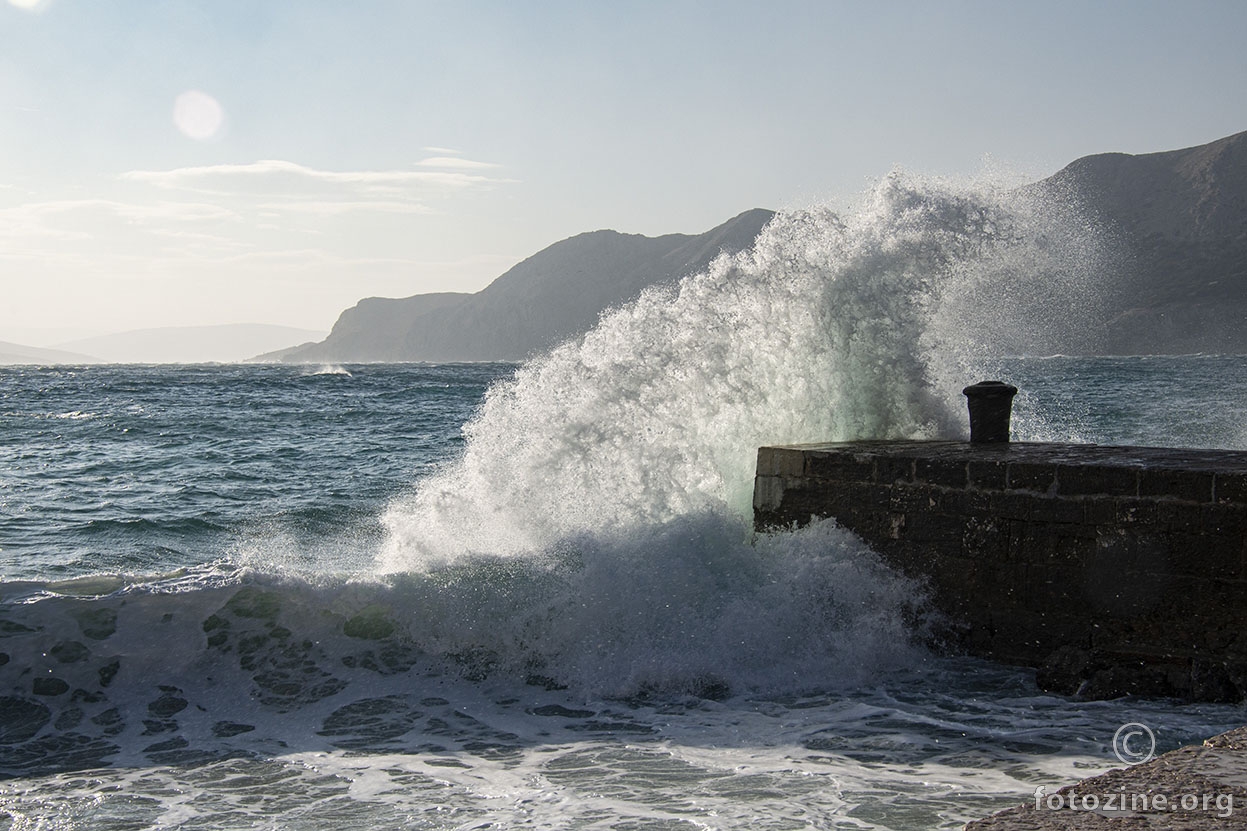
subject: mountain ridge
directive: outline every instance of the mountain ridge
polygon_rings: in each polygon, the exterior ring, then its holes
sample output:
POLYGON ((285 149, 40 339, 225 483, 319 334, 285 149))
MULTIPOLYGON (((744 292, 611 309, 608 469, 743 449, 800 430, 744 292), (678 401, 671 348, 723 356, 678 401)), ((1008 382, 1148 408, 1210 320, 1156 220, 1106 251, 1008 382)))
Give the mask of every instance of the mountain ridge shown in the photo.
POLYGON ((57 345, 57 349, 85 352, 104 363, 229 363, 245 361, 258 352, 274 350, 284 345, 311 340, 323 336, 323 332, 268 324, 243 323, 201 326, 144 328, 77 340, 57 345))
POLYGON ((720 252, 733 253, 748 247, 775 213, 765 209, 751 209, 700 235, 672 234, 654 237, 603 230, 586 232, 555 243, 521 262, 475 294, 427 294, 398 299, 367 298, 342 313, 326 341, 258 358, 291 362, 460 361, 521 360, 591 328, 604 310, 627 303, 650 285, 672 282, 706 267, 720 252))
POLYGON ((35 347, 0 341, 0 365, 29 365, 92 364, 101 362, 97 357, 58 349, 35 347))
POLYGON ((1105 354, 1174 354, 1204 352, 1247 352, 1247 132, 1241 132, 1199 146, 1144 154, 1103 153, 1079 158, 1035 186, 1055 193, 1075 196, 1084 210, 1122 243, 1119 274, 1105 285, 1105 307, 1111 310, 1105 322, 1100 351, 1105 354))
MULTIPOLYGON (((68 342, 50 350, 0 343, 0 363, 173 362, 231 362, 244 360, 301 363, 522 360, 590 329, 605 310, 625 304, 650 285, 672 283, 707 266, 714 257, 748 248, 774 213, 761 208, 749 210, 702 234, 670 234, 654 237, 603 230, 585 232, 553 244, 517 264, 477 293, 424 293, 404 298, 365 298, 341 313, 330 334, 257 324, 148 329, 68 342), (261 342, 243 336, 250 330, 282 333, 261 342), (234 341, 234 348, 224 349, 222 338, 234 341)), ((1024 187, 1075 203, 1119 245, 1114 274, 1105 273, 1102 291, 1107 312, 1094 346, 1052 345, 1060 351, 1107 354, 1247 353, 1247 131, 1193 147, 1142 154, 1110 152, 1080 157, 1047 178, 1024 187)))
MULTIPOLYGON (((1107 314, 1098 333, 1079 344, 1053 344, 1061 351, 1108 354, 1165 354, 1247 351, 1247 131, 1201 145, 1146 154, 1104 153, 1080 157, 1049 177, 1024 188, 1074 201, 1120 245, 1113 274, 1106 273, 1101 289, 1107 314)), ((558 242, 523 261, 475 294, 418 295, 400 299, 369 298, 344 311, 327 339, 264 358, 297 362, 519 360, 590 329, 604 310, 629 301, 648 285, 673 281, 704 266, 719 252, 747 249, 774 212, 754 208, 703 234, 652 237, 594 230, 558 242)))

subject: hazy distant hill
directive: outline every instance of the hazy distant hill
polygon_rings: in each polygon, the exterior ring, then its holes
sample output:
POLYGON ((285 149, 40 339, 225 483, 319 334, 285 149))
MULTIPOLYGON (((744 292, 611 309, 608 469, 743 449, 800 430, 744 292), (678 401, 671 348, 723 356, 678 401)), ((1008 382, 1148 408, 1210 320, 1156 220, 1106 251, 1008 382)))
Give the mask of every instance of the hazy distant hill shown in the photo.
POLYGON ((648 285, 673 281, 700 270, 723 251, 732 253, 750 246, 773 212, 755 208, 699 236, 674 234, 653 238, 604 230, 587 233, 556 243, 515 266, 476 294, 424 294, 402 299, 368 298, 342 313, 326 341, 260 357, 294 362, 441 361, 519 360, 593 327, 603 310, 633 299, 648 285))
POLYGON ((279 326, 256 324, 235 324, 231 325, 142 329, 62 343, 61 348, 89 353, 106 362, 119 363, 179 363, 242 362, 259 353, 272 351, 323 337, 323 332, 279 326))
MULTIPOLYGON (((1119 244, 1112 273, 1102 275, 1107 315, 1093 351, 1120 354, 1247 351, 1247 132, 1197 147, 1142 155, 1108 153, 1081 158, 1032 187, 1074 198, 1119 244)), ((746 249, 773 214, 757 208, 699 236, 671 235, 654 238, 603 231, 582 234, 555 244, 525 260, 476 294, 425 294, 402 299, 370 298, 343 312, 326 341, 283 350, 260 358, 295 362, 517 360, 592 328, 602 310, 629 301, 648 285, 671 281, 702 268, 720 252, 746 249)), ((1054 351, 1085 351, 1085 344, 1054 344, 1054 351)))
POLYGON ((1189 352, 1247 352, 1247 135, 1247 131, 1199 147, 1140 155, 1109 153, 1080 158, 1039 185, 1075 195, 1123 244, 1120 254, 1121 274, 1106 277, 1107 306, 1112 310, 1100 351, 1111 354, 1171 354, 1189 352))
POLYGON ((53 349, 38 348, 5 342, 0 342, 0 364, 24 364, 41 365, 64 364, 87 364, 99 362, 97 358, 82 354, 53 349))

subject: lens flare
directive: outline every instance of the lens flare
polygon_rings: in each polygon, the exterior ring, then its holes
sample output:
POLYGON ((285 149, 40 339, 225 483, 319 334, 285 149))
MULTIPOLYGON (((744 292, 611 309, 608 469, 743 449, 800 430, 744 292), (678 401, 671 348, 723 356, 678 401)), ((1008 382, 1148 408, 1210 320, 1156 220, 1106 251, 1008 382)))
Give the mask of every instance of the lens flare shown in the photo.
POLYGON ((175 101, 173 111, 173 122, 182 133, 195 140, 206 141, 218 135, 224 124, 224 111, 220 103, 213 97, 199 90, 190 90, 179 95, 175 101))

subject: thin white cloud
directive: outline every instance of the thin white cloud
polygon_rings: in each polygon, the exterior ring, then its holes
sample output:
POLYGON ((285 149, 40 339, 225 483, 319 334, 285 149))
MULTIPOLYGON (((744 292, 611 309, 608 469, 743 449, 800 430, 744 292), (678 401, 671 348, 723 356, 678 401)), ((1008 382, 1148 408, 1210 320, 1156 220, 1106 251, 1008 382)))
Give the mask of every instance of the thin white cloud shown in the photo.
POLYGON ((300 213, 321 216, 335 216, 349 213, 364 212, 428 215, 436 213, 432 208, 417 202, 375 200, 377 201, 304 201, 277 203, 261 203, 256 207, 265 213, 261 215, 272 217, 279 216, 283 213, 300 213))
POLYGON ((185 259, 209 251, 214 253, 244 250, 254 245, 234 238, 239 229, 247 229, 238 213, 223 207, 196 201, 179 202, 163 200, 147 204, 103 198, 85 198, 24 203, 0 209, 0 242, 8 259, 18 258, 39 262, 48 267, 93 271, 108 263, 116 265, 127 262, 139 268, 153 257, 165 253, 185 259))
POLYGON ((194 246, 198 249, 211 249, 215 251, 228 250, 245 250, 252 247, 251 243, 243 242, 231 237, 222 236, 217 234, 161 228, 147 229, 153 236, 170 240, 176 244, 175 252, 185 253, 185 246, 194 246))
POLYGON ((467 159, 442 155, 428 158, 417 163, 418 167, 453 169, 478 170, 495 169, 501 166, 493 163, 475 161, 467 159))
POLYGON ((361 197, 410 198, 436 191, 453 191, 491 186, 511 180, 450 170, 381 170, 337 171, 321 170, 282 160, 264 160, 251 163, 179 168, 165 171, 132 171, 121 175, 124 180, 147 183, 157 187, 220 195, 249 196, 261 195, 293 199, 308 198, 313 194, 357 199, 361 197))
POLYGON ((223 257, 221 262, 239 265, 261 265, 268 267, 305 268, 311 266, 352 262, 349 258, 335 256, 321 249, 310 248, 296 249, 287 248, 278 250, 256 251, 223 257))
POLYGON ((514 263, 514 257, 436 264, 427 262, 430 231, 418 217, 453 210, 455 195, 493 190, 511 182, 496 165, 430 151, 429 158, 401 169, 327 170, 280 160, 156 170, 132 170, 93 192, 32 196, 9 185, 0 192, 0 271, 45 276, 46 280, 85 281, 92 285, 125 284, 124 292, 145 281, 164 286, 201 284, 206 280, 254 280, 257 285, 284 285, 279 281, 339 283, 343 274, 362 275, 391 291, 416 293, 425 280, 447 287, 465 279, 480 283, 482 273, 495 275, 514 263))
POLYGON ((77 214, 105 214, 129 220, 164 220, 183 221, 230 220, 239 218, 235 212, 221 206, 199 202, 161 201, 147 204, 128 202, 100 198, 63 200, 26 203, 0 210, 0 215, 9 221, 34 220, 77 214))

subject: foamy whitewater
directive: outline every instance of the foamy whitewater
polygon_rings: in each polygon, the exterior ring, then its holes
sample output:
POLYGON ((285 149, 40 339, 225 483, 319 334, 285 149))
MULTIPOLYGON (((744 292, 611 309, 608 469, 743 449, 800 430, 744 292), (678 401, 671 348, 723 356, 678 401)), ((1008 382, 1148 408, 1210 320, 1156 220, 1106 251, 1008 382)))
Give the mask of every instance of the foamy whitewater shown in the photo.
POLYGON ((573 533, 611 533, 706 514, 747 520, 756 447, 767 444, 876 438, 920 438, 963 433, 959 391, 987 357, 1047 342, 1066 342, 1093 310, 1104 253, 1071 208, 1007 193, 976 192, 890 175, 849 217, 821 209, 782 214, 763 232, 752 252, 718 259, 706 272, 643 294, 636 303, 605 315, 593 332, 521 367, 513 381, 492 387, 480 412, 465 429, 469 444, 463 458, 441 475, 422 481, 414 497, 395 506, 386 517, 391 539, 381 563, 386 570, 406 570, 472 553, 509 554, 543 549, 573 533))
POLYGON ((822 208, 779 214, 752 249, 607 313, 593 331, 523 365, 0 368, 0 570, 0 828, 948 828, 1113 765, 1111 737, 1123 722, 1149 723, 1164 750, 1242 723, 1242 708, 1147 701, 1079 702, 1038 693, 1029 671, 935 654, 926 637, 931 614, 920 585, 891 571, 859 540, 827 520, 796 531, 754 534, 749 513, 756 447, 767 443, 963 435, 964 384, 995 376, 1021 385, 1016 424, 1020 438, 1244 447, 1247 399, 1201 406, 1199 378, 1247 378, 1243 358, 1113 359, 1032 358, 1085 343, 1114 244, 1052 195, 932 182, 894 173, 845 213, 822 208))

